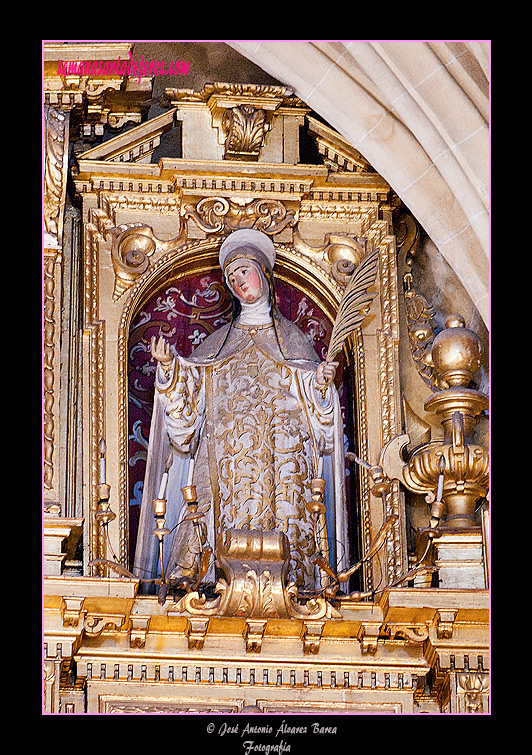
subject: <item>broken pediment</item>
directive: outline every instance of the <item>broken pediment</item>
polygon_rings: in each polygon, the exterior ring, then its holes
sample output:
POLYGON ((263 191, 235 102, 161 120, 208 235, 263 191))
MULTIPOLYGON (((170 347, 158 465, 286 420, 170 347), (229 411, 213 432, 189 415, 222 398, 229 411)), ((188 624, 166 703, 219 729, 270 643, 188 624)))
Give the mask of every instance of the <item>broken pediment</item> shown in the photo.
POLYGON ((114 162, 130 162, 149 163, 154 150, 159 146, 162 134, 173 127, 176 109, 174 108, 166 113, 145 122, 82 153, 78 158, 86 160, 104 160, 114 162))
POLYGON ((78 159, 103 161, 150 163, 164 133, 181 126, 181 147, 179 155, 167 155, 187 160, 198 160, 297 164, 301 163, 300 135, 302 128, 315 145, 314 163, 324 163, 331 172, 374 172, 371 166, 359 152, 335 130, 313 117, 309 108, 288 87, 245 84, 206 83, 202 90, 166 88, 160 105, 170 107, 167 112, 146 121, 78 155, 78 159))
POLYGON ((320 153, 323 157, 324 162, 333 172, 374 172, 374 170, 364 157, 345 139, 337 132, 312 116, 307 116, 308 130, 309 135, 315 139, 320 153))

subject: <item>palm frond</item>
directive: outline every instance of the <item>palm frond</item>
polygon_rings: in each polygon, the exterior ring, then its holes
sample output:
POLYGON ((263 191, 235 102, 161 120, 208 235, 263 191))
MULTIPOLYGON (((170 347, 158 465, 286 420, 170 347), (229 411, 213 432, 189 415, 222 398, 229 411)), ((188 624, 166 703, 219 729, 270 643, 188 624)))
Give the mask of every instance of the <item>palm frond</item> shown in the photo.
POLYGON ((337 312, 331 335, 327 356, 327 361, 332 361, 340 351, 346 338, 357 328, 364 319, 376 292, 368 293, 368 289, 372 286, 376 278, 378 263, 378 250, 375 250, 363 260, 355 270, 345 290, 337 312))

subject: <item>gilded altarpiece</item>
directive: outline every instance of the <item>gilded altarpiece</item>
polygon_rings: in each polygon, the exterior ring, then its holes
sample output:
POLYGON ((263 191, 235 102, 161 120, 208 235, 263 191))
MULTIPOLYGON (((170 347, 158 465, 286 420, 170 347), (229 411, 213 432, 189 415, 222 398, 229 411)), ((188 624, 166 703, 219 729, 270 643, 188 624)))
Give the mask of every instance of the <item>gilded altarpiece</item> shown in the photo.
MULTIPOLYGON (((216 255, 224 236, 215 231, 201 239, 186 238, 172 250, 172 241, 162 241, 163 251, 157 254, 157 246, 173 218, 175 236, 183 235, 180 207, 196 207, 203 199, 190 196, 178 202, 173 195, 165 206, 160 198, 156 217, 143 213, 139 224, 138 197, 119 196, 103 191, 99 203, 108 210, 114 205, 118 208, 109 218, 99 207, 89 210, 85 233, 88 249, 94 250, 86 261, 86 280, 95 297, 86 297, 86 348, 91 357, 95 386, 86 394, 92 418, 86 440, 92 451, 92 462, 88 471, 93 477, 92 500, 84 505, 96 513, 98 498, 99 453, 97 439, 105 437, 109 485, 120 490, 120 507, 116 522, 110 525, 110 543, 102 542, 93 517, 90 560, 105 557, 110 546, 123 563, 129 563, 129 521, 128 504, 131 499, 128 439, 136 427, 127 421, 130 417, 127 372, 130 331, 143 323, 144 304, 153 296, 158 312, 167 308, 172 323, 172 294, 193 272, 198 280, 217 274, 216 255), (107 416, 119 421, 115 461, 107 424, 107 416), (110 395, 103 383, 109 373, 112 359, 120 379, 110 395), (127 262, 136 256, 128 271, 130 287, 121 293, 127 262), (102 248, 106 250, 106 266, 101 265, 102 248), (116 355, 103 354, 113 344, 116 355), (146 267, 145 272, 136 275, 138 267, 146 267)), ((357 333, 347 354, 346 369, 352 370, 354 387, 353 405, 356 412, 357 456, 377 459, 380 448, 397 433, 400 409, 395 352, 397 348, 397 299, 394 238, 390 227, 389 208, 376 201, 344 203, 335 209, 333 222, 326 217, 332 213, 326 202, 298 207, 291 197, 288 211, 281 200, 268 198, 270 210, 289 214, 290 228, 273 235, 278 257, 276 273, 281 283, 297 293, 285 302, 295 321, 304 317, 306 307, 319 313, 318 319, 304 324, 314 339, 326 338, 348 276, 344 272, 372 248, 379 248, 379 293, 368 319, 368 332, 357 333), (316 239, 311 226, 319 219, 322 233, 320 248, 309 244, 316 239), (356 221, 358 233, 342 238, 347 226, 353 227, 356 221), (368 382, 368 361, 377 370, 368 382), (379 410, 372 423, 369 412, 372 406, 379 410), (333 234, 335 241, 327 243, 326 234, 333 234), (283 235, 292 242, 276 240, 283 235)), ((387 516, 396 513, 399 522, 389 541, 383 570, 391 581, 404 571, 406 555, 402 548, 404 520, 398 487, 388 496, 384 509, 371 500, 369 489, 362 480, 358 497, 361 502, 362 541, 368 544, 387 516)), ((201 329, 190 327, 181 353, 185 353, 194 338, 201 338, 201 329)), ((202 315, 199 311, 188 316, 192 325, 196 316, 201 326, 202 315)), ((249 211, 244 228, 258 220, 249 211)), ((377 192, 385 198, 387 188, 380 185, 377 192)), ((214 197, 220 207, 230 199, 214 197)), ((147 347, 144 336, 136 351, 147 347)), ((368 569, 367 585, 374 579, 368 569)), ((244 206, 255 202, 246 198, 244 206)), ((165 325, 161 333, 172 331, 165 325)), ((187 224, 195 226, 193 216, 187 224)))
MULTIPOLYGON (((83 298, 80 358, 83 556, 81 575, 72 575, 65 590, 63 575, 49 576, 46 591, 48 662, 47 709, 51 712, 238 712, 250 704, 263 712, 324 712, 331 704, 352 713, 464 710, 485 712, 487 651, 484 639, 471 639, 469 627, 487 621, 486 594, 475 589, 471 602, 419 583, 398 584, 409 569, 405 492, 397 475, 379 490, 371 474, 384 448, 406 431, 399 365, 401 279, 398 273, 399 245, 392 220, 396 199, 385 181, 351 148, 351 170, 339 169, 338 135, 330 142, 327 128, 309 120, 327 161, 312 166, 273 159, 262 161, 257 143, 242 145, 235 136, 238 106, 263 107, 266 115, 253 121, 265 146, 282 118, 287 135, 292 117, 300 125, 309 109, 284 91, 254 92, 252 104, 235 89, 228 104, 221 101, 230 95, 217 84, 214 89, 187 96, 170 91, 165 129, 175 116, 205 114, 206 142, 213 136, 221 159, 163 158, 156 164, 143 161, 142 145, 153 138, 148 123, 127 132, 138 151, 113 153, 113 141, 79 156, 73 182, 81 204, 83 298), (105 559, 131 569, 149 425, 154 366, 148 347, 150 335, 165 334, 184 356, 228 318, 228 304, 217 263, 220 246, 231 231, 244 228, 260 229, 273 240, 276 251, 275 275, 280 309, 306 333, 320 357, 324 355, 338 306, 354 269, 375 250, 378 261, 372 301, 361 326, 346 340, 337 381, 342 390, 346 450, 367 464, 348 463, 352 559, 363 559, 384 523, 389 522, 380 551, 364 563, 354 584, 366 597, 296 617, 248 619, 186 609, 179 602, 138 595, 136 581, 109 568, 105 559), (105 457, 106 504, 115 517, 102 518, 101 456, 105 457), (220 120, 222 108, 233 115, 220 120), (54 655, 52 645, 64 648, 54 655)), ((47 290, 53 294, 53 251, 46 251, 47 290)))

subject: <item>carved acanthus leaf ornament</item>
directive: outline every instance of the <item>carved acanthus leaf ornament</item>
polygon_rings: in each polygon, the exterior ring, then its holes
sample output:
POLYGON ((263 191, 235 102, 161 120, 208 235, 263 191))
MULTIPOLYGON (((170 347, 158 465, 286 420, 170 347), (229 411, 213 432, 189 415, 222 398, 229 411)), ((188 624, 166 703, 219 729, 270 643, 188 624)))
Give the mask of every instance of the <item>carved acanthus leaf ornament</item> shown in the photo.
POLYGON ((222 126, 227 132, 224 157, 228 159, 247 160, 258 160, 268 127, 266 120, 266 111, 245 104, 226 110, 222 122, 222 126))
POLYGON ((342 615, 322 596, 317 596, 303 603, 299 602, 298 589, 294 583, 286 584, 290 554, 288 539, 284 533, 252 530, 228 530, 225 544, 218 555, 219 560, 227 579, 219 578, 215 590, 218 596, 210 600, 193 590, 178 601, 174 610, 178 613, 188 612, 191 616, 209 616, 213 615, 246 617, 251 619, 280 618, 320 619, 333 617, 337 618, 342 615))

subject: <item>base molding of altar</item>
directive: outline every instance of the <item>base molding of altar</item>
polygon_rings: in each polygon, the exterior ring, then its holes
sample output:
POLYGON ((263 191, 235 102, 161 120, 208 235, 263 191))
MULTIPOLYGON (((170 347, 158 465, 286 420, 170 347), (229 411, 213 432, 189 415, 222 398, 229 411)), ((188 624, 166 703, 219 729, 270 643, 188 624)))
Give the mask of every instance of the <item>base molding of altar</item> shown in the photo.
POLYGON ((238 713, 252 705, 264 713, 380 713, 488 712, 489 630, 489 599, 488 590, 390 588, 380 594, 378 601, 342 602, 341 618, 287 619, 189 615, 176 612, 177 601, 160 604, 156 596, 137 596, 138 581, 125 578, 44 577, 45 669, 46 709, 53 713, 238 713))

